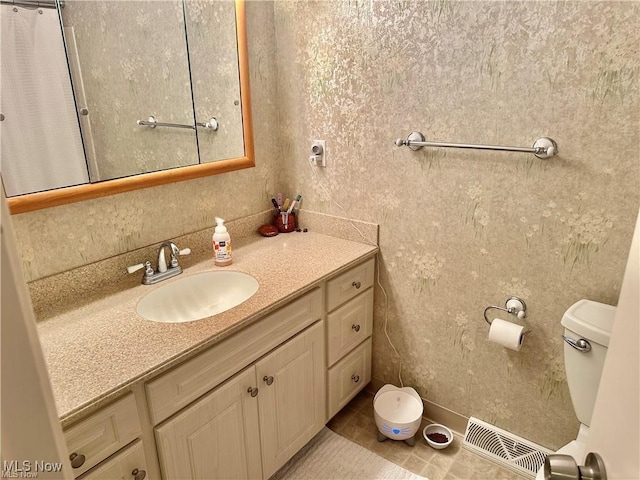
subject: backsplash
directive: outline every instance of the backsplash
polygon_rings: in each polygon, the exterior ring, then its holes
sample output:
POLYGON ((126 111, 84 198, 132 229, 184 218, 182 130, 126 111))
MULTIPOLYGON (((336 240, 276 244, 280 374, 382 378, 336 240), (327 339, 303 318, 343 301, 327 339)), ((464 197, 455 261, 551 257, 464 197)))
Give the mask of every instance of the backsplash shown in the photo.
MULTIPOLYGON (((65 312, 96 301, 108 295, 132 288, 140 284, 142 277, 142 269, 129 275, 127 267, 148 261, 152 263, 153 269, 157 269, 157 259, 159 243, 144 247, 47 277, 33 281, 28 284, 32 305, 37 321, 42 321, 65 312)), ((178 257, 180 264, 184 269, 209 259, 213 267, 212 241, 213 227, 172 238, 179 249, 190 248, 190 254, 178 257)), ((258 227, 269 221, 272 215, 272 211, 265 211, 226 223, 233 240, 235 248, 254 241, 258 227)))
MULTIPOLYGON (((305 208, 380 224, 381 279, 389 298, 388 331, 402 357, 403 380, 430 401, 467 416, 472 415, 545 446, 557 448, 574 438, 578 427, 565 382, 560 320, 564 311, 581 297, 616 304, 639 204, 638 29, 639 4, 633 2, 339 1, 277 1, 275 6, 282 158, 286 158, 289 188, 305 193, 305 208), (528 305, 527 324, 532 330, 519 354, 488 343, 488 327, 481 314, 489 304, 502 304, 510 294, 522 297, 528 305), (556 139, 561 154, 546 161, 524 153, 426 149, 415 152, 393 143, 418 129, 433 141, 529 146, 541 135, 556 139), (308 166, 312 139, 327 140, 327 169, 308 166)), ((385 302, 381 290, 376 289, 373 377, 383 382, 398 383, 398 361, 384 337, 385 302)))
MULTIPOLYGON (((29 282, 29 289, 32 305, 37 321, 43 321, 66 312, 97 301, 109 295, 133 288, 141 283, 142 270, 129 274, 126 267, 149 260, 155 269, 157 265, 158 244, 154 244, 47 277, 29 282)), ((378 225, 303 210, 299 210, 297 216, 299 229, 377 246, 378 234, 378 225)), ((172 239, 180 249, 187 248, 191 250, 190 254, 179 258, 180 266, 185 269, 202 262, 209 262, 213 268, 212 236, 214 232, 214 226, 205 229, 176 237, 172 239)), ((225 223, 232 238, 234 250, 252 243, 261 238, 258 232, 259 227, 273 221, 273 210, 268 210, 225 223)), ((289 235, 305 234, 297 232, 289 235)))
POLYGON ((553 449, 574 438, 578 427, 564 378, 560 318, 569 305, 582 298, 616 304, 639 204, 639 170, 638 19, 640 4, 632 2, 355 1, 281 1, 247 1, 256 168, 137 191, 13 216, 28 282, 213 226, 213 215, 232 220, 263 212, 271 195, 279 190, 303 194, 303 209, 379 224, 380 277, 389 301, 376 286, 373 376, 377 381, 397 383, 398 361, 386 341, 382 325, 387 317, 389 334, 401 354, 404 384, 414 386, 422 397, 463 415, 474 416, 553 449), (488 304, 502 304, 509 295, 521 296, 529 306, 527 323, 533 330, 519 354, 489 344, 482 312, 488 304), (540 135, 557 140, 561 154, 543 162, 530 154, 433 149, 414 152, 393 143, 419 129, 431 140, 528 146, 540 135), (311 140, 327 140, 328 168, 309 167, 311 140))

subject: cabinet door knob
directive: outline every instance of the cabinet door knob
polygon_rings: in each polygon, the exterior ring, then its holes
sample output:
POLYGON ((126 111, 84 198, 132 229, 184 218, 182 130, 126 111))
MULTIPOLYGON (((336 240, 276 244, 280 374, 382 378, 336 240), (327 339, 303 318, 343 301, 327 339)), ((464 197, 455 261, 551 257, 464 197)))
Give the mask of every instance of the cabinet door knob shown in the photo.
POLYGON ((134 480, 144 480, 146 476, 146 472, 147 471, 143 470, 134 469, 131 473, 132 477, 133 475, 134 480))
POLYGON ((361 328, 359 324, 356 324, 352 325, 352 328, 356 333, 360 331, 360 327, 361 328))
POLYGON ((357 375, 352 375, 351 379, 355 382, 353 383, 358 383, 360 379, 361 378, 357 375))
POLYGON ((361 282, 357 281, 354 281, 351 285, 357 289, 359 289, 361 286, 361 282))
POLYGON ((256 387, 249 387, 247 390, 248 393, 250 393, 251 397, 256 397, 258 394, 258 388, 256 387))
POLYGON ((265 376, 264 375, 263 380, 268 386, 272 385, 274 381, 274 377, 272 376, 265 376))
POLYGON ((86 459, 84 455, 80 454, 78 454, 74 452, 70 454, 69 458, 71 462, 72 467, 75 468, 79 468, 84 464, 86 459))

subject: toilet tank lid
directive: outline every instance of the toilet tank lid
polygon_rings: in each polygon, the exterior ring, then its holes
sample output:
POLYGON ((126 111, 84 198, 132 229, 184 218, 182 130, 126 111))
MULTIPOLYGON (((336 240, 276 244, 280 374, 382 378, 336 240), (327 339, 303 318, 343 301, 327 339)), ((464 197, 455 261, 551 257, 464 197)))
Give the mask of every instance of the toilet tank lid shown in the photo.
POLYGON ((605 304, 589 300, 583 299, 572 305, 565 313, 562 318, 561 325, 588 340, 593 341, 608 348, 609 340, 613 324, 616 308, 610 305, 605 304))

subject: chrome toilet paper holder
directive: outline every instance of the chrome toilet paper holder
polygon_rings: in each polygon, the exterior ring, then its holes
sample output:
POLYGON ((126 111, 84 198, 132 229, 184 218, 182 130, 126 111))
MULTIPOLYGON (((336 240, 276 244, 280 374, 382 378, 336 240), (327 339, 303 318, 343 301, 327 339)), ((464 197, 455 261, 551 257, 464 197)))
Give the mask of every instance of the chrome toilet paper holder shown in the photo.
MULTIPOLYGON (((503 311, 515 316, 516 317, 521 320, 527 317, 526 310, 528 309, 524 300, 516 296, 510 296, 505 302, 505 307, 495 305, 491 305, 485 308, 483 315, 486 322, 491 325, 492 321, 487 318, 487 312, 492 309, 495 309, 503 311)), ((529 333, 532 330, 528 330, 522 333, 525 334, 529 333)))

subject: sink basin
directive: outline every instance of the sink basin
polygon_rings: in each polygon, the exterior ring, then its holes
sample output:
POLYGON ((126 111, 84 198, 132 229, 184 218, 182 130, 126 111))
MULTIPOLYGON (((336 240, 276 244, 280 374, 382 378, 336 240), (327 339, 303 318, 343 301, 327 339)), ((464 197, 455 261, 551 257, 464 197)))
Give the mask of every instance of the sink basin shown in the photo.
POLYGON ((137 306, 137 313, 144 318, 153 321, 167 323, 180 323, 193 321, 213 316, 235 307, 248 299, 255 294, 258 289, 258 282, 250 275, 234 271, 210 271, 183 277, 154 290, 142 297, 137 306))

